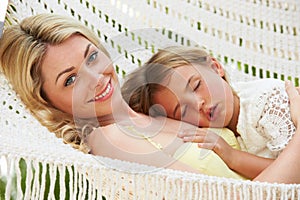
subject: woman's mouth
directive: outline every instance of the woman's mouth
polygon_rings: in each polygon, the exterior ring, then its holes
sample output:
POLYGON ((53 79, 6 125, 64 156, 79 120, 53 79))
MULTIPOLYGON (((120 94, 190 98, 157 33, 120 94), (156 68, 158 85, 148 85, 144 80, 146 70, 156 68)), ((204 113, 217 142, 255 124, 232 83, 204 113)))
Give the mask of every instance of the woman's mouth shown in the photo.
POLYGON ((92 99, 88 102, 102 102, 106 100, 112 96, 114 88, 113 87, 111 83, 111 79, 107 84, 105 88, 98 94, 92 99))

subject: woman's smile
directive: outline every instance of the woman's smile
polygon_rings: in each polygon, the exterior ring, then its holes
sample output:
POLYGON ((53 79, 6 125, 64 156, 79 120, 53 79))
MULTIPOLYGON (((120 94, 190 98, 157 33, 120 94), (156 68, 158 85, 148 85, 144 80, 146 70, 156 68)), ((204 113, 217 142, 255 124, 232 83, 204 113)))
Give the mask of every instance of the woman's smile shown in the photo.
POLYGON ((112 96, 114 89, 113 85, 111 83, 111 79, 110 79, 103 90, 97 94, 94 98, 88 101, 89 102, 102 102, 108 99, 112 96))

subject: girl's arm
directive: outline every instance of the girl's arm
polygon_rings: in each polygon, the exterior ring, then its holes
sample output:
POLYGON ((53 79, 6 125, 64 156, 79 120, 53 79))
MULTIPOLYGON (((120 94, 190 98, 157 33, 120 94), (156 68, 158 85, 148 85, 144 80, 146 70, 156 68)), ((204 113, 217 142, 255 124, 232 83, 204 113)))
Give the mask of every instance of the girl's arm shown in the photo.
POLYGON ((287 183, 295 183, 300 184, 300 172, 299 174, 300 166, 300 131, 298 126, 300 122, 300 97, 299 92, 290 82, 286 82, 286 90, 289 96, 290 102, 291 113, 292 119, 297 129, 292 139, 287 146, 274 162, 268 167, 260 174, 253 180, 270 182, 287 183))
POLYGON ((250 179, 254 179, 256 177, 274 161, 273 159, 266 158, 260 157, 250 153, 231 148, 231 153, 225 153, 225 155, 221 155, 225 152, 218 154, 231 169, 246 177, 250 179), (227 159, 229 161, 227 161, 223 159, 227 159))
POLYGON ((196 130, 196 134, 195 131, 188 131, 184 132, 179 135, 185 142, 193 142, 198 143, 199 148, 204 148, 213 150, 228 166, 230 168, 240 174, 248 178, 252 179, 254 178, 273 162, 273 159, 264 158, 245 152, 232 148, 224 139, 215 133, 207 129, 200 128, 196 130))

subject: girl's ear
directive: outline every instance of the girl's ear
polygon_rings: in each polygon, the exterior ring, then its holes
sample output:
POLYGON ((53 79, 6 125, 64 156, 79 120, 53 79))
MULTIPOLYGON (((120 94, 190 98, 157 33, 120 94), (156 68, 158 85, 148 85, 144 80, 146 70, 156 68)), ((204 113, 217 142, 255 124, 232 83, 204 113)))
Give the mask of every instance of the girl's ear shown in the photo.
POLYGON ((212 64, 211 66, 214 71, 222 77, 226 76, 225 75, 225 72, 223 66, 218 62, 216 58, 211 58, 212 64))

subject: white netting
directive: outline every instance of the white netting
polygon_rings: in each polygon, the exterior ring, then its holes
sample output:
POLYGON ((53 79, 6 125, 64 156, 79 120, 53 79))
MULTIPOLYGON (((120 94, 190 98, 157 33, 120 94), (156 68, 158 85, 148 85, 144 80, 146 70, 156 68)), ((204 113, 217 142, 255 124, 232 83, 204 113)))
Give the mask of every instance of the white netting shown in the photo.
MULTIPOLYGON (((298 23, 300 4, 297 0, 284 1, 276 0, 246 1, 231 0, 207 1, 189 0, 110 0, 105 1, 93 0, 12 0, 13 5, 10 10, 8 21, 19 20, 27 16, 38 13, 51 12, 72 16, 88 26, 99 36, 111 54, 116 64, 120 79, 127 73, 144 62, 154 52, 161 47, 174 44, 203 46, 223 62, 232 80, 246 80, 264 77, 273 77, 283 79, 291 78, 298 85, 299 65, 300 24, 298 23)), ((19 199, 43 199, 46 192, 51 200, 55 198, 84 199, 102 199, 102 194, 108 199, 126 199, 174 199, 299 199, 299 185, 270 184, 213 177, 164 169, 158 169, 148 166, 84 154, 71 148, 45 129, 31 116, 11 89, 5 79, 1 76, 0 92, 1 114, 0 119, 1 135, 0 156, 7 162, 6 200, 12 195, 19 199), (26 178, 22 176, 20 165, 26 165, 26 178), (46 185, 50 185, 50 190, 46 191, 46 185), (146 170, 152 173, 141 173, 146 170), (59 190, 55 189, 59 184, 59 190)), ((0 176, 4 175, 1 170, 0 176)))

